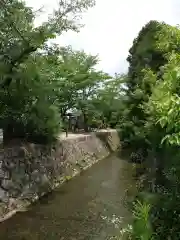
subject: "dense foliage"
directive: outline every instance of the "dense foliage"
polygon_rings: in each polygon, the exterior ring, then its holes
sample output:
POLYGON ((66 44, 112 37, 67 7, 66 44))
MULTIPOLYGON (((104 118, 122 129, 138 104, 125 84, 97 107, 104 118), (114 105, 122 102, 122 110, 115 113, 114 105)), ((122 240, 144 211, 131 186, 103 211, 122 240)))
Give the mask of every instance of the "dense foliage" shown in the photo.
POLYGON ((46 41, 59 35, 64 31, 71 30, 78 31, 80 24, 79 20, 82 12, 95 4, 93 0, 82 0, 60 1, 59 7, 49 19, 48 22, 44 22, 41 26, 35 27, 34 22, 36 15, 31 8, 27 7, 24 2, 16 0, 7 1, 0 1, 1 9, 0 20, 1 24, 0 39, 0 76, 1 80, 0 109, 0 124, 3 129, 4 135, 4 142, 8 142, 10 139, 20 137, 31 141, 40 142, 52 141, 59 132, 61 125, 61 113, 72 107, 77 103, 76 99, 81 97, 80 91, 86 90, 92 86, 94 87, 100 79, 106 78, 105 74, 92 69, 98 62, 97 57, 87 55, 83 52, 74 52, 69 48, 63 49, 57 46, 48 46, 46 41))
POLYGON ((155 21, 151 21, 144 27, 143 27, 138 36, 134 41, 132 46, 129 52, 129 55, 127 59, 129 63, 129 68, 127 81, 126 85, 127 89, 126 111, 124 113, 124 118, 122 132, 123 138, 126 138, 131 145, 136 147, 141 146, 145 144, 145 149, 147 146, 144 140, 144 136, 146 133, 144 127, 148 113, 144 111, 142 107, 144 103, 148 101, 155 83, 155 81, 161 79, 161 72, 160 67, 167 63, 167 53, 174 51, 179 51, 178 47, 178 43, 179 33, 176 28, 171 27, 163 23, 159 23, 155 21), (152 74, 157 72, 157 79, 153 77, 147 79, 146 74, 147 70, 151 70, 152 74), (169 38, 166 43, 166 37, 169 38), (169 37, 169 32, 171 37, 169 37))
POLYGON ((180 127, 179 122, 180 110, 179 106, 180 100, 180 50, 179 46, 180 42, 180 29, 165 24, 151 21, 141 30, 130 51, 130 55, 128 58, 130 65, 128 75, 127 88, 125 106, 129 111, 124 111, 123 125, 121 123, 121 133, 125 141, 129 141, 136 151, 140 148, 144 147, 149 170, 147 177, 148 182, 143 190, 145 193, 139 195, 139 199, 134 206, 134 223, 130 231, 130 239, 142 239, 146 240, 153 239, 180 239, 180 224, 179 219, 180 209, 179 205, 180 193, 180 174, 179 161, 180 153, 179 149, 180 139, 180 127))
POLYGON ((100 128, 109 126, 114 127, 120 122, 121 115, 122 95, 123 95, 122 86, 125 76, 117 75, 113 78, 107 74, 95 68, 99 61, 98 56, 94 56, 87 54, 83 51, 73 50, 71 46, 62 47, 56 44, 50 44, 48 40, 53 38, 65 31, 71 30, 78 31, 81 26, 80 18, 82 12, 94 5, 94 0, 81 0, 59 1, 59 7, 49 19, 41 25, 37 27, 34 26, 34 21, 36 17, 36 13, 22 1, 18 0, 0 1, 1 6, 0 23, 1 21, 0 42, 0 113, 0 126, 3 130, 4 136, 4 143, 7 144, 13 139, 23 139, 29 141, 41 143, 47 143, 55 140, 62 128, 67 128, 67 115, 69 112, 80 112, 83 120, 83 127, 86 132, 90 127, 95 128, 100 128))

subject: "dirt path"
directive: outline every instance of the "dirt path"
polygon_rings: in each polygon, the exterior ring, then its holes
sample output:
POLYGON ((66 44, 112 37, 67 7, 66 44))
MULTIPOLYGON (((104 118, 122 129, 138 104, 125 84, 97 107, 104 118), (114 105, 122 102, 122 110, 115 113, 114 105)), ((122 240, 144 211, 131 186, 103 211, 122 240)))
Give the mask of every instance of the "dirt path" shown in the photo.
MULTIPOLYGON (((86 135, 90 135, 91 133, 92 132, 86 133, 71 133, 73 132, 68 133, 68 135, 66 138, 66 133, 64 132, 62 132, 59 136, 58 138, 61 140, 65 139, 69 139, 78 138, 86 135)), ((117 131, 114 129, 101 129, 97 131, 100 132, 106 132, 110 130, 113 131, 117 131)))
POLYGON ((87 133, 81 133, 83 134, 77 133, 79 134, 72 133, 68 133, 68 135, 66 138, 66 134, 67 133, 63 132, 59 135, 58 139, 62 140, 65 139, 72 139, 81 137, 86 135, 90 135, 87 133))

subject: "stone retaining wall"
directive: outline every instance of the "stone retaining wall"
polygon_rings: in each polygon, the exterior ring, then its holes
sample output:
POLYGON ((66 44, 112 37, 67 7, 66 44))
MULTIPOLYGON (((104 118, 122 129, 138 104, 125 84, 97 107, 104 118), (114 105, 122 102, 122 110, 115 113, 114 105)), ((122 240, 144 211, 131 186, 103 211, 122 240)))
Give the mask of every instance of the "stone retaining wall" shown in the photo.
POLYGON ((96 162, 108 156, 112 152, 116 151, 119 147, 120 143, 117 131, 113 130, 104 130, 99 132, 76 137, 71 139, 69 138, 59 141, 53 146, 45 146, 33 144, 28 144, 5 149, 1 150, 0 155, 0 221, 2 221, 13 215, 15 212, 20 211, 26 206, 40 197, 71 178, 92 165, 96 162))

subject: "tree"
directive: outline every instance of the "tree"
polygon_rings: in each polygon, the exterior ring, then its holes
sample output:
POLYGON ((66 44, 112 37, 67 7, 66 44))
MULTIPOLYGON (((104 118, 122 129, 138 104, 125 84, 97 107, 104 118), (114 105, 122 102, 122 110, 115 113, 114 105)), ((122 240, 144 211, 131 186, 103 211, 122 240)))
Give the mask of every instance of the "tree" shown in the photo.
MULTIPOLYGON (((55 11, 53 15, 49 20, 38 27, 34 27, 34 21, 35 15, 31 8, 27 7, 24 2, 16 0, 1 0, 0 3, 1 8, 0 21, 1 25, 0 42, 0 70, 1 88, 1 103, 5 105, 1 107, 1 125, 4 131, 4 139, 8 140, 15 136, 25 135, 17 131, 17 122, 20 124, 24 133, 28 126, 27 120, 30 113, 35 106, 36 111, 41 111, 41 116, 44 115, 44 121, 47 122, 47 118, 49 118, 51 114, 46 114, 43 110, 51 109, 50 112, 55 111, 54 116, 58 115, 58 111, 51 107, 54 98, 52 92, 52 88, 46 86, 52 82, 49 77, 53 75, 46 75, 45 67, 50 59, 47 49, 46 43, 50 38, 54 38, 59 35, 64 31, 73 30, 78 31, 80 25, 78 20, 82 11, 83 11, 94 5, 94 1, 88 0, 73 0, 69 1, 61 0, 59 3, 59 9, 55 11)), ((31 124, 34 123, 33 131, 39 130, 38 121, 34 121, 30 120, 31 124)), ((58 122, 56 117, 53 125, 57 129, 58 122)), ((43 132, 39 132, 39 135, 43 135, 43 132)), ((46 128, 44 125, 44 131, 46 128)))
POLYGON ((143 126, 145 125, 147 116, 146 112, 143 110, 142 105, 147 102, 152 92, 152 87, 157 80, 161 79, 161 67, 168 62, 167 56, 169 52, 175 51, 179 53, 179 45, 180 33, 179 29, 170 26, 164 23, 160 23, 156 21, 151 21, 145 25, 139 33, 138 37, 134 40, 133 45, 129 51, 129 55, 127 59, 129 63, 129 68, 127 82, 126 84, 127 88, 127 98, 125 102, 126 108, 124 115, 125 119, 122 127, 123 137, 129 140, 133 144, 137 143, 136 148, 143 145, 144 142, 145 130, 143 126), (154 74, 158 73, 157 78, 146 78, 145 75, 147 69, 151 70, 154 74))
POLYGON ((88 130, 88 122, 90 121, 93 109, 91 104, 91 100, 96 93, 102 82, 109 78, 108 74, 101 72, 103 71, 98 71, 94 68, 99 61, 97 56, 88 55, 83 51, 73 51, 71 47, 67 47, 65 48, 60 48, 60 55, 59 66, 57 65, 56 77, 55 77, 58 83, 59 88, 56 89, 57 98, 57 102, 59 102, 59 107, 61 110, 61 115, 64 116, 68 110, 75 108, 81 111, 84 121, 84 126, 85 130, 88 130))
POLYGON ((149 40, 154 39, 153 45, 143 45, 143 37, 135 49, 134 56, 131 56, 130 60, 137 60, 130 62, 130 67, 127 96, 129 97, 127 107, 131 108, 126 117, 130 119, 132 124, 130 129, 133 133, 134 140, 133 144, 136 148, 140 146, 137 136, 140 132, 141 145, 148 143, 146 147, 148 154, 146 161, 150 169, 146 172, 148 184, 144 186, 143 190, 145 194, 141 194, 140 199, 145 202, 141 206, 135 205, 136 216, 141 216, 137 219, 140 225, 135 224, 133 228, 135 232, 135 238, 139 239, 148 231, 145 229, 141 232, 143 225, 151 222, 153 233, 151 237, 154 239, 180 239, 180 223, 179 218, 180 210, 179 206, 180 192, 180 166, 179 161, 180 153, 179 149, 180 139, 180 126, 179 122, 180 116, 180 110, 179 106, 180 102, 180 55, 179 51, 180 33, 179 29, 165 24, 158 24, 158 31, 153 32, 152 38, 147 34, 149 40), (144 58, 144 54, 149 46, 153 48, 152 55, 148 61, 148 65, 145 64, 144 58), (146 210, 146 222, 143 218, 145 215, 141 213, 149 201, 152 206, 148 214, 146 210), (133 114, 136 118, 136 121, 132 119, 133 114), (141 96, 137 99, 138 94, 141 96), (154 56, 158 56, 156 59, 154 56))
POLYGON ((1 53, 0 52, 1 57, 0 61, 1 77, 3 81, 3 86, 11 83, 13 75, 13 71, 33 52, 42 47, 47 40, 51 38, 55 38, 57 34, 62 34, 63 31, 73 30, 78 31, 80 25, 79 25, 77 21, 78 17, 80 17, 79 13, 94 5, 94 0, 80 0, 82 1, 74 0, 69 1, 61 0, 59 3, 59 9, 55 11, 53 16, 49 20, 38 27, 34 27, 33 21, 35 16, 31 8, 25 6, 25 3, 17 0, 6 0, 8 1, 0 0, 1 12, 0 18, 1 28, 1 35, 0 39, 1 53))
POLYGON ((126 75, 124 75, 116 74, 114 78, 107 79, 107 81, 103 82, 102 88, 98 89, 98 90, 96 94, 92 100, 92 103, 94 107, 96 114, 96 116, 94 120, 96 119, 99 123, 100 120, 104 122, 104 125, 112 127, 117 127, 122 119, 123 103, 124 95, 125 93, 124 84, 126 81, 126 75))

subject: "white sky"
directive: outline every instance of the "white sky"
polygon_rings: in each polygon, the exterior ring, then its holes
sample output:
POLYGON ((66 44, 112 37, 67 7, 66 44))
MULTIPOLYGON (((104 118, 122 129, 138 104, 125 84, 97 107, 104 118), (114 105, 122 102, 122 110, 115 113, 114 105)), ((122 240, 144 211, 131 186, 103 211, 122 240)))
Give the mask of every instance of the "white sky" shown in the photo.
MULTIPOLYGON (((87 53, 98 54, 100 59, 100 63, 98 67, 108 73, 113 74, 116 72, 126 72, 128 66, 126 59, 133 40, 144 25, 150 20, 155 20, 164 21, 167 23, 174 25, 180 24, 180 0, 96 0, 96 6, 83 15, 83 22, 86 26, 78 33, 68 32, 56 40, 61 45, 71 45, 75 49, 84 49, 87 53)), ((37 9, 43 6, 49 12, 56 7, 58 0, 26 0, 27 4, 37 9)))

